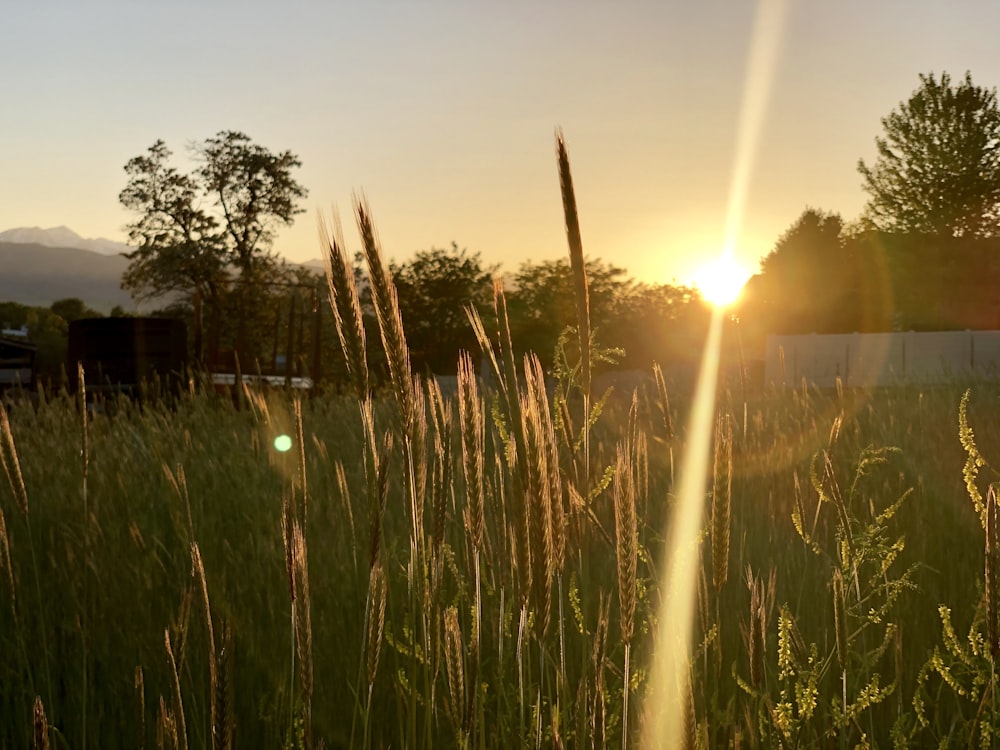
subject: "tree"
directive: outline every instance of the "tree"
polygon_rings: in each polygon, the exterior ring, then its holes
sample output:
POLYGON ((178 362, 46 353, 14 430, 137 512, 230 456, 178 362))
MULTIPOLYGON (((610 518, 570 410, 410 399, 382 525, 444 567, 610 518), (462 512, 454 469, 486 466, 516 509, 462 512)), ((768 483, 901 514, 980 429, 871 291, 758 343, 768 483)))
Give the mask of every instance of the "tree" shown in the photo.
POLYGON ((80 298, 64 298, 51 303, 50 310, 59 316, 68 323, 81 319, 88 318, 103 317, 101 313, 89 308, 80 298))
POLYGON ((854 287, 854 266, 844 233, 844 222, 838 214, 807 208, 793 224, 778 239, 772 251, 761 260, 761 273, 748 290, 742 309, 744 316, 776 333, 826 333, 856 329, 855 308, 849 301, 854 287))
MULTIPOLYGON (((513 345, 525 351, 534 351, 546 367, 551 366, 560 335, 568 327, 576 327, 578 321, 575 300, 575 289, 571 265, 567 258, 537 263, 529 261, 522 263, 513 278, 513 288, 507 296, 513 345)), ((635 282, 626 275, 626 270, 597 260, 585 261, 589 294, 591 329, 593 336, 601 344, 617 346, 618 342, 605 336, 616 315, 618 303, 630 294, 635 282)))
POLYGON ((1000 111, 995 90, 975 86, 968 72, 961 83, 953 85, 947 72, 937 78, 932 74, 920 76, 921 86, 882 121, 886 136, 875 139, 879 156, 871 167, 861 159, 857 167, 864 179, 863 187, 870 196, 865 212, 865 220, 875 228, 886 231, 921 233, 949 236, 988 236, 996 234, 1000 217, 1000 111))
POLYGON ((138 248, 125 256, 131 261, 123 276, 122 286, 136 299, 158 298, 176 291, 187 296, 198 292, 213 299, 224 281, 226 258, 217 220, 198 205, 202 191, 194 177, 180 173, 168 163, 173 153, 159 139, 145 154, 129 160, 124 169, 130 180, 118 197, 123 206, 138 215, 137 220, 127 226, 130 242, 138 248))
POLYGON ((270 249, 278 226, 292 224, 296 215, 302 212, 297 203, 308 193, 291 175, 302 164, 289 150, 276 154, 252 142, 247 135, 234 131, 223 131, 190 149, 200 166, 191 174, 183 174, 169 164, 172 153, 160 139, 144 155, 131 159, 124 168, 130 180, 118 198, 138 218, 127 226, 130 241, 137 248, 126 256, 131 261, 123 277, 123 287, 138 299, 174 294, 191 307, 195 326, 196 354, 201 355, 200 326, 202 303, 208 311, 212 352, 218 350, 218 331, 227 305, 231 317, 237 320, 236 347, 247 364, 259 353, 250 350, 246 324, 263 287, 284 273, 270 249))
POLYGON ((470 253, 453 242, 450 250, 434 248, 416 253, 410 261, 390 268, 397 291, 406 336, 415 368, 425 368, 437 374, 452 374, 456 371, 459 350, 478 351, 478 344, 466 313, 467 306, 475 307, 484 319, 488 319, 492 306, 492 277, 499 266, 484 266, 480 253, 470 253))
POLYGON ((259 145, 253 144, 245 134, 233 131, 223 131, 194 150, 203 164, 196 173, 206 194, 221 211, 228 261, 235 265, 245 277, 250 275, 257 260, 268 255, 276 227, 281 224, 292 225, 295 216, 303 211, 297 203, 308 193, 292 176, 292 170, 301 166, 299 159, 288 150, 275 155, 259 145))

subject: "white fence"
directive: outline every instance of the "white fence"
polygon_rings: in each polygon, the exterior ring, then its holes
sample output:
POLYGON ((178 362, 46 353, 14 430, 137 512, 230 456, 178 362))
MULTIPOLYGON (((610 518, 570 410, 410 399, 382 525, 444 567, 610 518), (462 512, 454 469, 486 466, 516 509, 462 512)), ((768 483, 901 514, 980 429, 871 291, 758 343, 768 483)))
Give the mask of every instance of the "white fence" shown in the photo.
POLYGON ((765 383, 774 385, 796 386, 803 380, 820 387, 834 387, 839 377, 844 386, 863 387, 889 386, 906 383, 935 383, 976 378, 1000 379, 1000 331, 968 331, 888 333, 768 336, 765 366, 765 383))

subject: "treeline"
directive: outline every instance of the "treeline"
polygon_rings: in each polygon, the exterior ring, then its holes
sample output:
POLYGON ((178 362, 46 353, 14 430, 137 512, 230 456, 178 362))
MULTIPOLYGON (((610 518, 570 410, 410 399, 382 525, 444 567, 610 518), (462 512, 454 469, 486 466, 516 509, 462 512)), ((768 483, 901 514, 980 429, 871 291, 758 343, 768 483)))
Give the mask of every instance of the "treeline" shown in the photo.
POLYGON ((747 283, 739 311, 745 327, 762 336, 768 333, 788 334, 981 329, 1000 329, 1000 237, 962 237, 916 232, 894 232, 860 228, 848 229, 838 215, 808 209, 778 241, 773 251, 761 261, 761 272, 747 283))
MULTIPOLYGON (((43 381, 53 383, 64 382, 67 351, 67 340, 68 324, 75 320, 85 318, 104 317, 102 313, 90 308, 80 298, 64 298, 54 302, 49 306, 31 306, 11 301, 0 302, 0 329, 26 331, 28 343, 36 348, 35 375, 43 381)), ((111 310, 111 317, 121 317, 127 315, 119 305, 111 310)))
MULTIPOLYGON (((502 278, 513 338, 522 353, 533 350, 549 369, 561 355, 575 362, 575 352, 562 350, 563 339, 572 347, 573 337, 564 335, 577 322, 569 261, 523 262, 513 274, 501 276, 499 267, 485 264, 480 254, 454 245, 420 251, 404 262, 390 264, 415 371, 453 376, 461 350, 479 352, 466 310, 472 306, 495 332, 494 278, 502 278)), ((213 371, 232 371, 236 364, 236 343, 241 339, 240 369, 246 373, 303 375, 334 384, 346 380, 346 366, 337 341, 325 275, 301 267, 275 266, 273 273, 256 286, 218 292, 216 305, 210 308, 189 297, 153 311, 152 315, 182 319, 187 326, 190 360, 213 371)), ((624 269, 597 259, 587 262, 594 336, 604 369, 647 369, 654 360, 664 365, 693 363, 699 355, 710 312, 692 287, 637 283, 624 269)), ((68 323, 75 319, 102 316, 79 299, 66 299, 45 308, 10 302, 0 303, 0 323, 9 329, 27 326, 29 342, 38 348, 35 373, 44 381, 60 383, 66 364, 68 323)), ((377 326, 360 257, 354 265, 368 334, 369 358, 376 370, 381 365, 377 326)), ((116 307, 113 317, 127 314, 116 307)))
MULTIPOLYGON (((414 369, 424 373, 455 375, 460 350, 476 353, 480 350, 466 311, 474 307, 488 328, 495 332, 494 279, 502 279, 513 339, 523 352, 534 351, 549 369, 562 354, 574 361, 575 353, 562 350, 563 335, 577 323, 569 261, 523 262, 513 274, 502 275, 499 267, 486 264, 480 254, 454 245, 418 251, 407 261, 390 265, 414 369)), ((297 267, 295 279, 256 287, 252 304, 233 296, 231 314, 227 314, 227 297, 220 297, 222 314, 214 321, 206 308, 198 313, 191 302, 178 303, 160 313, 183 318, 191 331, 202 330, 201 336, 191 335, 192 358, 213 369, 232 369, 236 342, 242 337, 240 363, 242 371, 302 375, 333 383, 346 382, 347 370, 337 341, 325 276, 297 267), (238 306, 253 311, 239 320, 235 316, 238 306)), ((686 286, 639 284, 625 270, 599 260, 587 262, 595 345, 605 353, 603 368, 630 369, 650 367, 651 362, 687 364, 698 358, 710 312, 695 290, 686 286)), ((366 327, 369 360, 376 370, 384 366, 376 318, 360 256, 353 265, 366 327)))

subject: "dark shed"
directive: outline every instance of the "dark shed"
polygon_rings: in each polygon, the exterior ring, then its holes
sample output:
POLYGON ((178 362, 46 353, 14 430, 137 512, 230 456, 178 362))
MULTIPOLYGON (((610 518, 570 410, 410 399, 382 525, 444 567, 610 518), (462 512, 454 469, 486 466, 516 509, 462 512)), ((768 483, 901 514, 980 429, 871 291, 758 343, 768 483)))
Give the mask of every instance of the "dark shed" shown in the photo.
POLYGON ((75 389, 78 385, 77 363, 83 364, 87 386, 109 387, 119 390, 130 390, 142 382, 156 379, 181 379, 187 360, 186 329, 182 321, 166 318, 124 317, 80 319, 69 323, 67 370, 71 386, 75 389))

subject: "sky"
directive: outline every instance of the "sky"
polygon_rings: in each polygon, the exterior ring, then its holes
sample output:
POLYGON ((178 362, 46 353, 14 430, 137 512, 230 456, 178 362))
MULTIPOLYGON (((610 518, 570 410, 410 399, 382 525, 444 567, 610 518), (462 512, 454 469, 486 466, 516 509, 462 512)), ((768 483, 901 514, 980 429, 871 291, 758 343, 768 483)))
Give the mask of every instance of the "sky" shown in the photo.
POLYGON ((162 138, 174 152, 177 168, 193 169, 187 146, 225 130, 239 130, 273 152, 291 150, 303 161, 296 177, 310 192, 293 227, 280 229, 273 247, 298 263, 320 256, 316 212, 340 211, 350 252, 360 248, 351 213, 354 194, 367 195, 386 256, 404 262, 414 251, 457 244, 514 273, 522 262, 563 258, 567 251, 554 148, 554 130, 562 128, 569 152, 586 254, 624 268, 640 282, 687 283, 732 240, 733 256, 751 272, 807 206, 857 219, 866 201, 856 163, 873 160, 881 119, 914 91, 922 73, 947 71, 991 88, 1000 85, 1000 55, 995 54, 1000 4, 990 1, 863 0, 702 0, 533 0, 306 1, 288 0, 37 0, 4 5, 0 27, 0 228, 69 226, 83 236, 125 241, 130 214, 118 204, 126 162, 162 138), (778 18, 763 54, 769 62, 757 66, 751 53, 760 17, 778 18), (745 198, 731 212, 731 194, 745 198))

